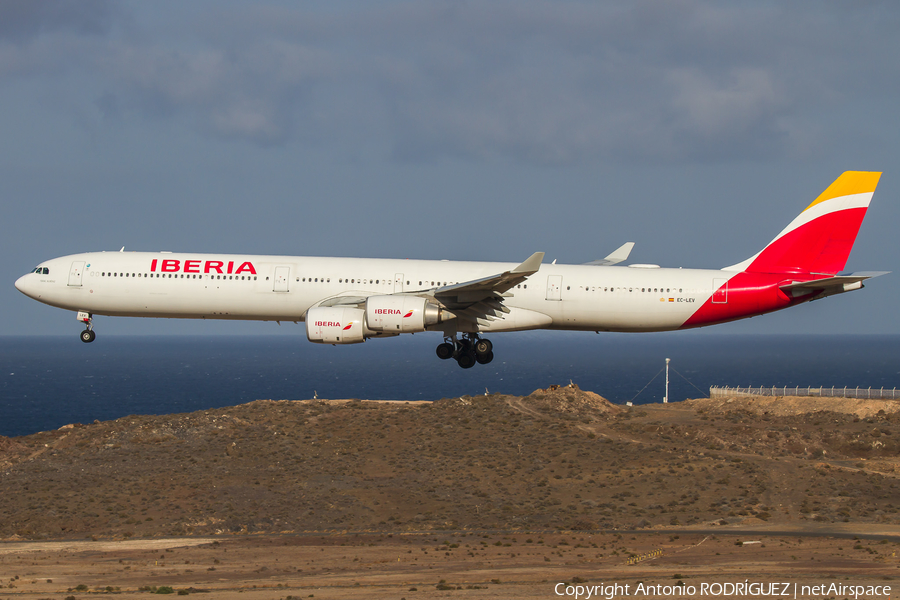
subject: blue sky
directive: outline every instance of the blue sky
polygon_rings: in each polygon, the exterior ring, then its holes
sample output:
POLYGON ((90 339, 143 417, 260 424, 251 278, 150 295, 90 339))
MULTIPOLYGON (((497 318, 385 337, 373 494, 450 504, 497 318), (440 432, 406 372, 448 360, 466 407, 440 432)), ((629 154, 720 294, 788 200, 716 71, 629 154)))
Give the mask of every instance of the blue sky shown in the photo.
MULTIPOLYGON (((755 254, 844 170, 885 171, 846 270, 897 270, 897 189, 900 5, 890 2, 541 2, 141 2, 0 0, 0 215, 3 221, 0 303, 5 313, 0 334, 72 334, 80 329, 72 314, 38 304, 15 291, 14 280, 47 258, 91 250, 144 250, 520 261, 539 249, 551 260, 578 263, 602 257, 626 241, 637 242, 631 261, 717 269, 755 254)), ((720 333, 900 333, 894 298, 900 297, 900 273, 873 280, 866 289, 773 315, 713 328, 720 333)), ((105 333, 304 333, 267 323, 220 323, 98 318, 97 327, 105 333)))

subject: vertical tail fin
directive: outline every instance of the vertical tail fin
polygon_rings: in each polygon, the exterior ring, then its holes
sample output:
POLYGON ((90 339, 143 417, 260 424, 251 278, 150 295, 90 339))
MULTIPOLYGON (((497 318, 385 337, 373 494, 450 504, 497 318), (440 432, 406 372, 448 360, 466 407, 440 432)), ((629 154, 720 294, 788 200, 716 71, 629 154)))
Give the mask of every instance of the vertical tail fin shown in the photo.
POLYGON ((836 180, 759 253, 741 263, 728 267, 723 270, 777 273, 810 273, 835 274, 841 271, 844 267, 880 177, 880 172, 846 171, 836 180))

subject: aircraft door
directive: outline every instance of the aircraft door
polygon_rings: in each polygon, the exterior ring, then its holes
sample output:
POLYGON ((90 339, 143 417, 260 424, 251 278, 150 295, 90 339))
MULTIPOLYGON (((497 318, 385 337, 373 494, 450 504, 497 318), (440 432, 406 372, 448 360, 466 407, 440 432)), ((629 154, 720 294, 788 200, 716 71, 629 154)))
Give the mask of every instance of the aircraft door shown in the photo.
POLYGON ((404 275, 401 273, 396 273, 394 280, 394 293, 398 293, 403 292, 404 287, 403 284, 404 275))
POLYGON ((289 290, 290 267, 286 266, 275 266, 275 272, 273 292, 288 292, 289 290))
POLYGON ((724 278, 713 278, 713 288, 712 303, 716 303, 723 304, 727 303, 727 286, 728 280, 724 278))
POLYGON ((83 261, 74 261, 71 266, 68 281, 68 286, 82 286, 82 278, 85 262, 83 261))
POLYGON ((549 275, 547 281, 546 300, 557 301, 561 301, 561 288, 562 276, 558 275, 549 275))

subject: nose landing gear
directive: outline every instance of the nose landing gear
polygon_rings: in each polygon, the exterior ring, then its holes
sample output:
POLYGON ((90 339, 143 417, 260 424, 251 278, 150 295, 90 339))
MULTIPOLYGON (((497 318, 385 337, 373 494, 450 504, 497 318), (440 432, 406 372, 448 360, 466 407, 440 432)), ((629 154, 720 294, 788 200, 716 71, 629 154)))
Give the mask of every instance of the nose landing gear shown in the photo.
POLYGON ((472 368, 475 364, 488 364, 493 360, 492 343, 487 338, 481 338, 476 334, 468 333, 461 339, 457 339, 456 335, 445 337, 445 341, 436 348, 436 354, 440 359, 445 360, 455 358, 459 366, 464 369, 472 368))
POLYGON ((84 323, 86 327, 81 333, 80 336, 81 341, 85 343, 90 343, 94 341, 96 337, 96 335, 92 328, 92 314, 83 311, 78 313, 77 320, 84 323))

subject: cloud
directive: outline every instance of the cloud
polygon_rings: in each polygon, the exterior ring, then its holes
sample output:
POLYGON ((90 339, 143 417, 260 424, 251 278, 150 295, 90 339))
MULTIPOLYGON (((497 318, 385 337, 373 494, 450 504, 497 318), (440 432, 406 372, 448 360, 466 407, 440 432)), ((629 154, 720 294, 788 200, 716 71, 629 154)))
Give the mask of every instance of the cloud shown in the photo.
POLYGON ((72 32, 83 35, 101 35, 108 32, 112 21, 113 11, 111 4, 106 0, 0 0, 0 40, 9 40, 17 42, 23 42, 43 34, 62 32, 72 32))
POLYGON ((110 10, 97 1, 88 15, 76 19, 69 4, 60 0, 17 17, 4 35, 18 40, 44 32, 59 32, 55 58, 48 42, 31 44, 28 51, 0 48, 0 64, 33 65, 35 69, 57 61, 85 78, 99 111, 109 119, 131 114, 147 119, 176 119, 186 123, 201 135, 265 145, 296 143, 324 146, 349 157, 366 148, 402 161, 496 158, 534 164, 572 164, 594 159, 667 162, 778 158, 806 152, 819 134, 801 114, 846 100, 845 81, 866 82, 846 53, 857 53, 868 71, 886 63, 883 45, 863 43, 839 20, 812 16, 802 27, 803 10, 774 5, 725 7, 695 0, 670 3, 449 2, 395 3, 325 9, 316 5, 203 5, 202 15, 177 28, 144 25, 143 35, 95 37, 110 30, 110 10))

